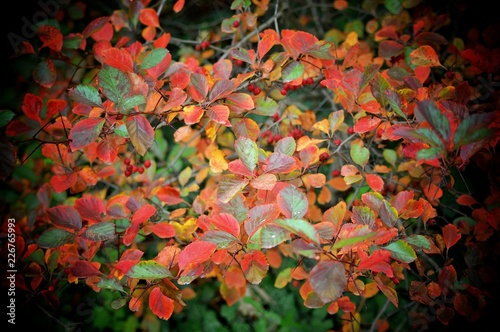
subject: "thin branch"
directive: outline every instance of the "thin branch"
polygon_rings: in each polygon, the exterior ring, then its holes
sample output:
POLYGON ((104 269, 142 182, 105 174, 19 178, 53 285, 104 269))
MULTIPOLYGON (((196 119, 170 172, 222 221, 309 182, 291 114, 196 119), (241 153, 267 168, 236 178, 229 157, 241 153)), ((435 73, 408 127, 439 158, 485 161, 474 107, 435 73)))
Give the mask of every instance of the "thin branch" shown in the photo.
POLYGON ((254 36, 260 32, 265 28, 269 26, 275 22, 275 20, 279 18, 283 13, 283 9, 282 9, 272 17, 262 24, 256 29, 255 29, 244 37, 236 44, 232 48, 225 51, 220 58, 220 59, 224 59, 228 57, 231 50, 239 47, 249 40, 254 36))

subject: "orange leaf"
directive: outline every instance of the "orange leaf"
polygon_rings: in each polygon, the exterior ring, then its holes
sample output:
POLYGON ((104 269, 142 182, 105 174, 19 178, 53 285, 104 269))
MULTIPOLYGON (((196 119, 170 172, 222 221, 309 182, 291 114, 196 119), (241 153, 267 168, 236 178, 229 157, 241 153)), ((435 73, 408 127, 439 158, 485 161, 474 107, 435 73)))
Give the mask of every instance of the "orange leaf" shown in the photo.
POLYGON ((461 235, 458 229, 455 225, 451 224, 447 224, 447 225, 443 227, 443 239, 445 243, 447 249, 448 249, 454 245, 460 240, 461 236, 461 235))
POLYGON ((458 204, 466 206, 471 206, 478 203, 472 196, 465 194, 464 194, 460 196, 456 200, 458 204))
POLYGON ((368 116, 366 116, 361 118, 353 125, 354 132, 359 133, 363 133, 368 132, 373 130, 379 125, 381 121, 380 118, 368 116))
POLYGON ((159 287, 154 287, 149 296, 149 306, 152 312, 161 319, 168 320, 171 316, 173 312, 174 308, 174 300, 164 295, 159 287))
POLYGON ((155 10, 151 8, 145 8, 141 9, 139 18, 141 23, 149 27, 158 27, 160 26, 158 16, 155 10))
POLYGON ((132 217, 132 223, 141 223, 147 220, 156 213, 156 210, 154 206, 150 204, 144 204, 146 205, 142 206, 135 212, 134 213, 132 217))
POLYGON ((277 179, 276 175, 267 173, 268 174, 265 173, 255 178, 250 181, 250 185, 254 188, 260 190, 272 190, 274 187, 277 181, 277 179))
POLYGON ((182 270, 190 264, 194 264, 203 263, 209 260, 212 255, 215 251, 217 246, 215 243, 204 241, 197 241, 189 244, 183 249, 179 255, 178 261, 179 269, 182 270))
POLYGON ((102 52, 102 58, 105 64, 121 70, 121 71, 132 72, 134 71, 134 63, 133 58, 129 51, 113 47, 108 49, 107 49, 102 52))
POLYGON ((178 1, 174 4, 173 8, 174 12, 178 13, 179 12, 183 9, 185 2, 185 0, 176 0, 178 1))
POLYGON ((204 113, 204 111, 200 106, 196 105, 190 105, 183 108, 184 118, 184 122, 189 125, 198 123, 201 119, 204 113))
POLYGON ((57 52, 61 51, 63 44, 63 36, 59 29, 55 27, 47 25, 45 25, 38 28, 38 35, 40 39, 41 39, 43 43, 42 47, 48 47, 53 50, 57 52))
POLYGON ((366 180, 368 184, 373 191, 380 191, 382 190, 384 186, 384 182, 381 177, 375 174, 366 174, 366 180))
POLYGON ((435 50, 431 46, 427 45, 423 45, 410 53, 410 59, 412 64, 418 66, 426 67, 437 66, 441 66, 440 61, 439 63, 439 58, 435 50))

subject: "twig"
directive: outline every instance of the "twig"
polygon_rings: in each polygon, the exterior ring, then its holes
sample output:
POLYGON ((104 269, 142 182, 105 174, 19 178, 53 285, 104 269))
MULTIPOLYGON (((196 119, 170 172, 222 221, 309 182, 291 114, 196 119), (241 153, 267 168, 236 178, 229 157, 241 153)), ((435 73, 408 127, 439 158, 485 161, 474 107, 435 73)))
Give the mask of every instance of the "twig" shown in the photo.
POLYGON ((221 55, 220 59, 224 59, 228 57, 230 52, 232 49, 240 47, 242 45, 265 28, 274 23, 283 13, 283 9, 282 9, 272 17, 262 24, 257 28, 248 34, 244 37, 236 44, 235 44, 233 48, 226 50, 222 56, 221 55))
POLYGON ((380 318, 387 308, 387 307, 390 302, 388 298, 379 312, 378 312, 376 317, 373 320, 372 324, 371 324, 369 332, 372 332, 376 330, 376 324, 377 322, 380 318))

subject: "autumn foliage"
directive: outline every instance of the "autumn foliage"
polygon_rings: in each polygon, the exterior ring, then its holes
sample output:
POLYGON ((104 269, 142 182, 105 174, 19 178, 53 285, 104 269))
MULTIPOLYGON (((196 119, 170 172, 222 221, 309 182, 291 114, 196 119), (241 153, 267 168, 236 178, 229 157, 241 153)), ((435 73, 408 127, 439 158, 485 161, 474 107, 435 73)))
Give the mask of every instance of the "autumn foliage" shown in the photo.
MULTIPOLYGON (((492 30, 452 38, 439 32, 453 20, 445 13, 434 13, 425 2, 392 1, 370 4, 386 8, 385 15, 373 15, 358 28, 333 28, 321 36, 299 29, 277 24, 286 11, 270 1, 233 0, 229 5, 232 15, 194 42, 162 29, 161 18, 173 19, 186 8, 184 2, 145 1, 126 1, 110 15, 92 18, 82 30, 68 31, 51 22, 38 25, 36 38, 18 43, 18 56, 38 59, 32 74, 33 88, 23 93, 18 109, 4 112, 1 118, 5 137, 1 139, 2 180, 15 195, 17 202, 4 209, 5 219, 15 217, 19 301, 35 302, 55 312, 61 306, 60 295, 76 284, 85 284, 94 292, 118 292, 113 308, 128 307, 131 315, 166 320, 190 307, 185 302, 195 297, 200 282, 214 282, 223 301, 231 307, 246 296, 248 288, 274 275, 277 289, 293 283, 306 308, 325 308, 336 320, 335 330, 393 329, 391 317, 378 315, 375 320, 365 319, 366 303, 381 297, 392 307, 408 311, 409 327, 422 330, 434 323, 444 327, 459 322, 482 322, 491 311, 497 291, 495 268, 500 222, 497 155, 500 113, 494 91, 500 68, 499 49, 490 44, 492 30), (293 266, 283 266, 283 260, 294 261, 293 266)), ((341 13, 350 9, 346 1, 335 0, 328 10, 341 13)))

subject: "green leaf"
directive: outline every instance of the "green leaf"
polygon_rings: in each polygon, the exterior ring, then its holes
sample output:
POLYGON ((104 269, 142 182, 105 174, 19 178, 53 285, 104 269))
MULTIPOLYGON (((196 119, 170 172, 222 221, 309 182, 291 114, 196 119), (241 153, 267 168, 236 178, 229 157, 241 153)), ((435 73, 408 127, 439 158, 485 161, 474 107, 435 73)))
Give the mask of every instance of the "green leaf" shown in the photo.
POLYGON ((124 98, 119 105, 116 106, 120 109, 120 110, 125 112, 135 107, 146 103, 146 101, 143 95, 135 95, 133 96, 124 98))
POLYGON ((335 243, 332 247, 332 249, 339 249, 343 247, 350 246, 366 240, 371 238, 377 235, 377 233, 373 232, 371 232, 366 234, 349 238, 338 240, 335 243))
POLYGON ((307 198, 304 193, 291 184, 281 190, 278 194, 276 200, 278 204, 280 211, 288 218, 293 218, 298 219, 303 217, 306 213, 308 209, 308 202, 307 198))
POLYGON ((87 106, 96 107, 102 107, 102 102, 98 90, 94 86, 81 84, 74 88, 69 91, 69 97, 75 101, 79 103, 87 106))
POLYGON ((113 278, 103 278, 98 282, 97 286, 100 288, 106 289, 115 290, 126 293, 123 288, 123 287, 117 279, 113 278))
POLYGON ((487 128, 489 124, 492 120, 491 114, 487 113, 477 114, 477 113, 463 119, 458 126, 456 131, 454 135, 454 140, 455 148, 458 148, 464 145, 480 141, 481 139, 485 138, 491 134, 491 130, 487 128))
POLYGON ((257 245, 251 249, 258 249, 263 248, 267 249, 276 247, 281 243, 290 239, 290 232, 283 228, 272 224, 268 224, 256 230, 249 240, 249 244, 250 243, 257 245))
POLYGON ((145 56, 145 57, 143 61, 140 66, 141 69, 149 69, 154 67, 160 63, 167 55, 169 51, 165 48, 156 48, 152 50, 145 56))
POLYGON ((289 136, 288 136, 281 139, 277 142, 275 147, 274 152, 278 152, 286 155, 291 156, 293 155, 296 149, 296 142, 294 138, 289 136))
POLYGON ((417 160, 432 160, 438 158, 442 156, 443 149, 439 148, 430 148, 426 149, 422 149, 417 152, 416 157, 417 160))
POLYGON ((445 115, 441 113, 435 101, 431 99, 427 99, 418 103, 414 111, 415 116, 418 122, 428 122, 434 130, 435 130, 439 133, 444 141, 447 142, 450 136, 451 131, 450 126, 448 119, 445 115))
POLYGON ((312 242, 318 245, 320 244, 319 240, 319 236, 316 230, 313 225, 309 222, 305 220, 301 219, 276 219, 273 223, 304 239, 308 241, 312 242))
POLYGON ((388 101, 386 92, 391 90, 393 88, 392 87, 388 81, 379 73, 377 73, 374 79, 371 87, 371 91, 376 100, 378 101, 381 106, 382 107, 386 107, 388 101))
POLYGON ((392 243, 384 247, 384 249, 388 250, 391 252, 391 256, 395 259, 405 263, 409 263, 413 262, 416 258, 416 254, 412 247, 406 242, 403 240, 399 240, 397 241, 392 243))
POLYGON ((104 66, 100 71, 98 75, 99 85, 102 90, 105 96, 115 104, 120 104, 122 100, 129 94, 131 86, 127 75, 120 70, 114 67, 108 66, 104 66))
POLYGON ((256 143, 252 140, 246 137, 239 137, 235 143, 235 151, 238 156, 241 160, 244 166, 251 172, 255 170, 258 160, 258 147, 256 143))
POLYGON ((74 234, 64 230, 56 228, 51 228, 42 233, 37 240, 38 246, 42 248, 54 248, 58 247, 67 243, 73 242, 76 238, 74 234))
POLYGON ((256 101, 256 106, 254 110, 252 111, 254 114, 267 116, 271 116, 275 114, 278 110, 278 105, 276 101, 266 96, 261 96, 263 97, 259 97, 256 101))
POLYGON ((148 279, 161 279, 165 278, 172 277, 171 272, 163 265, 156 261, 152 260, 147 260, 145 261, 141 261, 132 267, 126 274, 129 278, 148 279))
POLYGON ((225 231, 217 230, 209 230, 204 233, 199 239, 199 240, 204 241, 215 243, 217 245, 217 249, 223 249, 228 247, 235 242, 239 241, 238 240, 235 236, 225 231))
POLYGON ((439 148, 444 149, 444 144, 442 140, 441 140, 436 132, 428 128, 421 127, 423 128, 418 128, 410 131, 410 135, 414 137, 423 142, 427 143, 431 147, 435 147, 439 148))
POLYGON ((384 149, 383 154, 384 159, 391 165, 394 167, 396 167, 397 155, 396 151, 391 149, 384 149))
POLYGON ((365 66, 363 73, 360 80, 360 85, 359 90, 360 92, 364 90, 364 88, 368 86, 378 72, 379 72, 380 66, 379 64, 369 64, 365 66))
POLYGON ((292 61, 292 62, 285 66, 282 70, 282 79, 284 83, 289 82, 294 80, 300 77, 304 74, 304 67, 302 63, 298 61, 292 61))
POLYGON ((407 243, 416 247, 425 249, 430 250, 430 243, 428 239, 424 236, 422 235, 418 235, 412 234, 414 235, 411 235, 406 238, 405 239, 407 243))
POLYGON ((401 12, 403 8, 403 0, 385 0, 385 8, 391 13, 395 15, 399 15, 401 12))
POLYGON ((88 227, 81 235, 81 237, 91 241, 95 241, 96 242, 100 241, 104 241, 112 239, 115 237, 115 224, 111 222, 99 222, 88 227))
POLYGON ((121 137, 128 138, 129 136, 129 135, 126 124, 122 124, 116 127, 115 126, 114 132, 116 135, 121 137))
POLYGON ((392 90, 387 90, 385 94, 386 99, 393 111, 394 111, 400 116, 405 119, 407 119, 406 115, 404 113, 401 108, 402 100, 401 101, 401 96, 396 92, 392 90))
POLYGON ((365 147, 362 147, 361 144, 355 144, 354 141, 351 145, 350 153, 351 157, 354 162, 362 167, 366 166, 368 162, 370 154, 369 150, 365 147))
POLYGON ((9 110, 1 110, 0 113, 0 128, 6 125, 14 118, 16 114, 13 111, 9 110))

